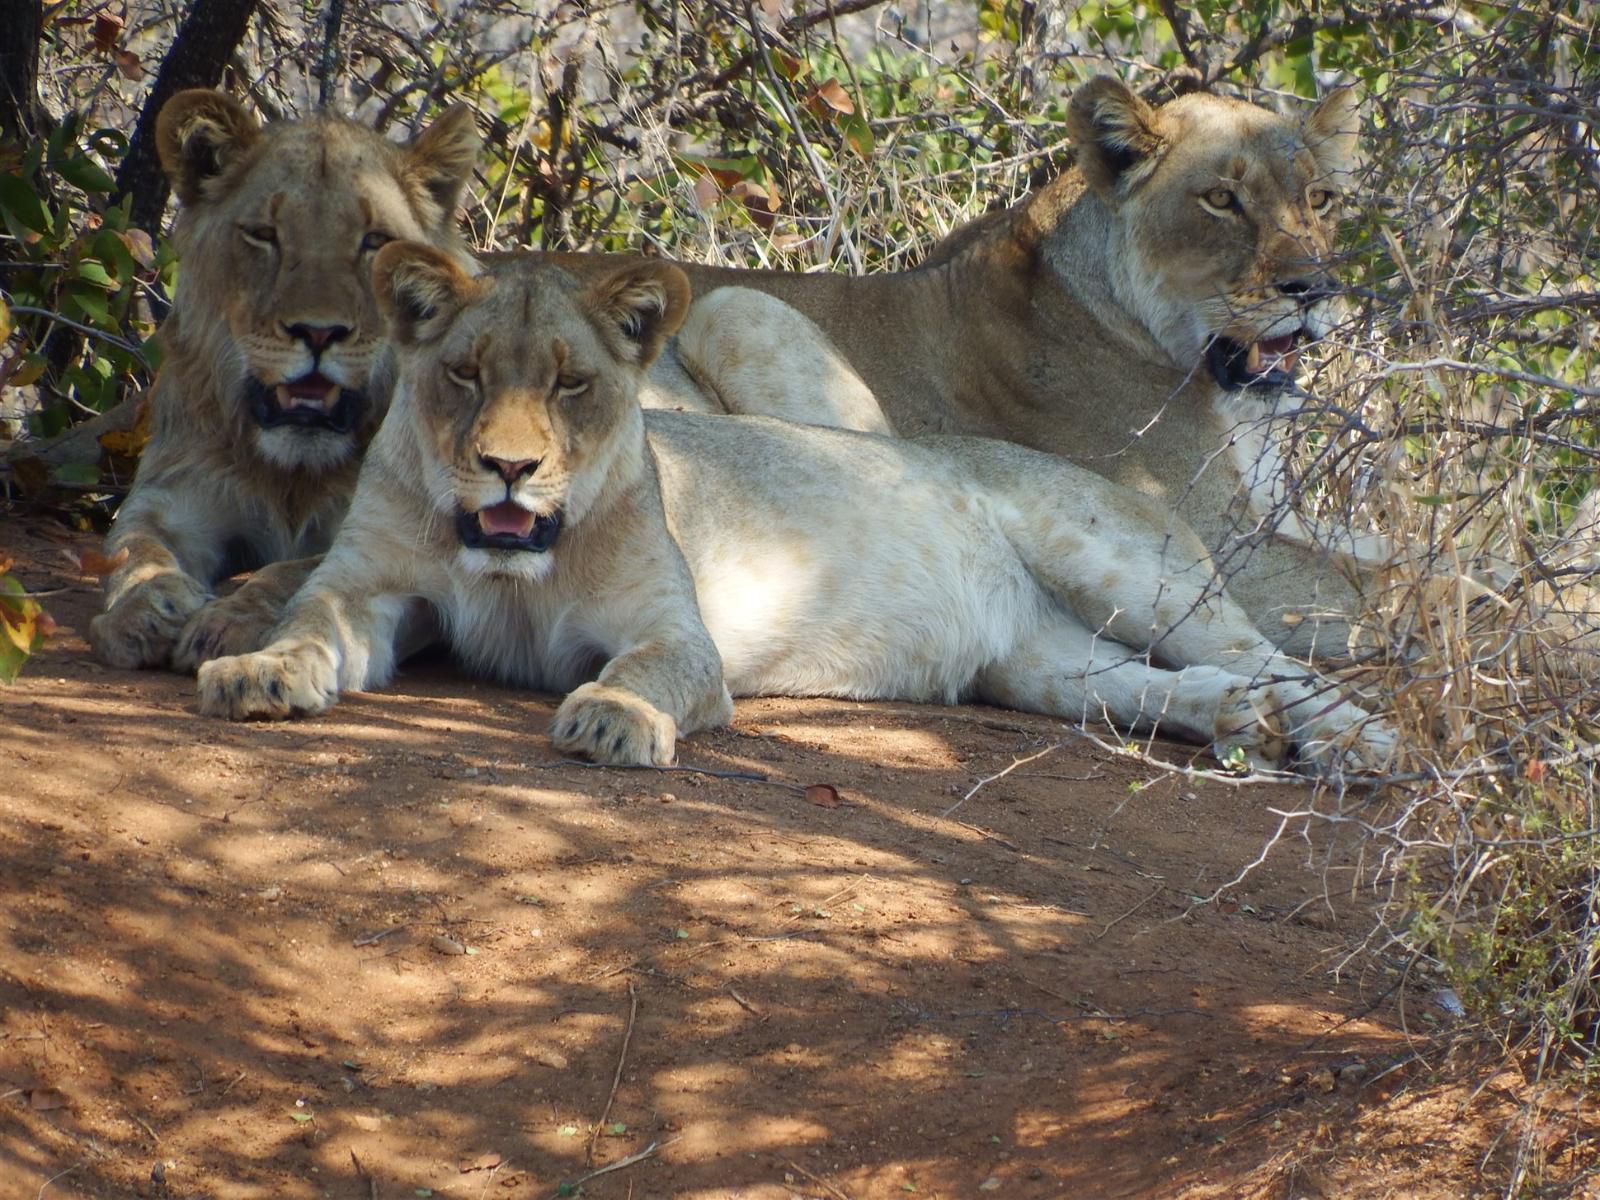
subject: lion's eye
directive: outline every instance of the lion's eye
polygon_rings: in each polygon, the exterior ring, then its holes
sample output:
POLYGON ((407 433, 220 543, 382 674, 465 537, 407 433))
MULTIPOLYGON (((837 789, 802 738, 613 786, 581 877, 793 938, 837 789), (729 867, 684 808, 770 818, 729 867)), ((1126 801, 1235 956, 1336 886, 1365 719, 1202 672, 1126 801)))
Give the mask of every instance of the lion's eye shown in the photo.
POLYGON ((556 387, 558 395, 564 398, 574 397, 583 393, 588 389, 589 381, 581 376, 563 374, 557 377, 556 387))
POLYGON ((392 236, 382 231, 372 230, 362 238, 361 247, 362 252, 375 252, 383 246, 394 240, 392 236))
POLYGON ((239 230, 242 237, 248 242, 255 245, 266 247, 276 246, 277 240, 276 230, 270 225, 240 225, 239 230))
POLYGON ((1202 195, 1201 199, 1204 205, 1219 212, 1233 209, 1238 206, 1237 198, 1234 192, 1228 188, 1218 187, 1209 190, 1202 195))
POLYGON ((478 370, 476 366, 469 364, 459 364, 445 368, 447 375, 453 382, 465 388, 473 388, 478 378, 478 370))
POLYGON ((1313 188, 1308 191, 1307 198, 1310 205, 1314 211, 1323 212, 1331 206, 1335 199, 1335 194, 1332 190, 1324 188, 1313 188))

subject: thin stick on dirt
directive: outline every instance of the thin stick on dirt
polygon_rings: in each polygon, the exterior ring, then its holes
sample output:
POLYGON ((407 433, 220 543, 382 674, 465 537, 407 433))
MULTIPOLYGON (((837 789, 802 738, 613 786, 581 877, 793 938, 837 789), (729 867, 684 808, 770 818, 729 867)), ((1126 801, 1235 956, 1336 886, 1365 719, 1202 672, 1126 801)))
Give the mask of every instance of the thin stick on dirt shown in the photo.
POLYGON ((36 1200, 41 1200, 47 1188, 57 1180, 80 1169, 84 1164, 80 1162, 60 1172, 44 1181, 36 1195, 36 1200))
POLYGON ((366 1169, 357 1156, 354 1150, 350 1149, 349 1154, 358 1176, 366 1181, 368 1185, 369 1200, 378 1200, 378 1190, 375 1178, 366 1169))
POLYGON ((633 1165, 653 1155, 677 1138, 665 1142, 652 1142, 641 1151, 591 1171, 575 1180, 564 1182, 556 1194, 558 1196, 571 1196, 585 1183, 595 1178, 633 1165))
POLYGON ((1022 758, 1016 758, 1009 766, 993 775, 981 779, 959 800, 941 813, 941 817, 949 817, 984 786, 1007 775, 1020 766, 1030 763, 1060 748, 1063 743, 1057 742, 1033 754, 1022 758))
POLYGON ((1164 887, 1158 887, 1126 911, 1108 923, 1092 940, 1098 941, 1104 938, 1112 928, 1135 913, 1163 892, 1164 887))
POLYGON ((724 771, 685 765, 672 765, 664 766, 649 764, 600 764, 581 760, 561 759, 553 762, 529 764, 531 769, 547 769, 563 767, 573 767, 589 769, 648 771, 667 773, 686 773, 703 775, 714 778, 743 780, 766 783, 779 782, 780 786, 791 787, 798 786, 778 781, 774 781, 768 776, 752 772, 724 771))
POLYGON ((797 1173, 826 1190, 838 1200, 852 1200, 849 1195, 827 1180, 814 1174, 793 1161, 785 1159, 785 1164, 797 1173))
POLYGON ((586 1149, 586 1164, 593 1166, 593 1156, 597 1140, 606 1123, 619 1087, 636 1018, 638 1005, 636 990, 630 979, 628 986, 630 1001, 630 1009, 627 1023, 611 1088, 600 1116, 592 1128, 586 1149))

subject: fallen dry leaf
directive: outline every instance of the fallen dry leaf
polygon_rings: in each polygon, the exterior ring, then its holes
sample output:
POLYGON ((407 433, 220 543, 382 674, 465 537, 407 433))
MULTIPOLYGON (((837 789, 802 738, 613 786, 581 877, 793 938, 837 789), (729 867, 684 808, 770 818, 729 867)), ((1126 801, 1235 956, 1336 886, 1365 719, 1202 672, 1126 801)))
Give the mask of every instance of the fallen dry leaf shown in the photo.
POLYGON ((479 1170, 491 1169, 499 1165, 502 1161, 502 1156, 493 1152, 480 1155, 472 1159, 464 1159, 459 1162, 459 1169, 463 1173, 479 1170))
POLYGON ((804 101, 805 106, 817 116, 825 116, 828 110, 843 114, 854 114, 855 105, 839 81, 834 79, 829 79, 820 83, 804 101))
POLYGON ((101 53, 108 53, 113 50, 124 27, 124 21, 120 16, 107 12, 101 12, 94 17, 92 30, 93 48, 101 53))
POLYGON ((715 205, 720 198, 721 192, 717 182, 708 174, 703 174, 697 178, 692 186, 692 193, 695 206, 701 211, 706 211, 715 205))
POLYGON ((60 1109, 66 1106, 67 1102, 65 1095, 59 1089, 49 1088, 34 1088, 28 1092, 30 1108, 35 1111, 50 1111, 60 1109))
POLYGON ((838 792, 833 786, 824 784, 814 784, 806 787, 804 794, 806 800, 811 804, 826 808, 837 808, 841 806, 841 802, 838 792))
POLYGON ((109 557, 92 548, 79 551, 64 549, 61 553, 84 575, 104 578, 119 568, 128 560, 128 550, 125 546, 114 555, 109 557))

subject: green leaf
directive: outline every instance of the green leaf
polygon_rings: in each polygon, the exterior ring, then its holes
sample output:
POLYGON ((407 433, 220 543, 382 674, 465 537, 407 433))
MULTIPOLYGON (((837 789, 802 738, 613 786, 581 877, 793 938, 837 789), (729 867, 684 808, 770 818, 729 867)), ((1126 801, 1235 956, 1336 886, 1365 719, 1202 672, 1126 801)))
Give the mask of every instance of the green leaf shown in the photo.
POLYGON ((78 277, 109 290, 114 289, 118 286, 116 281, 106 269, 102 263, 92 259, 83 259, 77 264, 76 273, 78 277))
POLYGON ((310 1122, 314 1119, 311 1113, 299 1110, 291 1110, 289 1114, 290 1118, 298 1123, 310 1122))
POLYGON ((41 200, 27 181, 15 174, 0 175, 0 209, 27 229, 43 235, 51 230, 51 220, 41 200))
POLYGON ((90 194, 107 194, 115 190, 115 180, 100 165, 86 155, 79 154, 58 163, 58 171, 66 181, 90 194))
POLYGON ((91 291, 86 288, 75 288, 68 292, 68 299, 79 309, 80 313, 94 323, 102 327, 111 327, 113 322, 107 303, 103 295, 91 291))
POLYGON ((51 472, 51 478, 59 482, 93 485, 100 483, 100 471, 97 463, 91 462, 62 463, 51 472))
POLYGON ((618 1120, 607 1125, 605 1131, 609 1136, 620 1136, 627 1133, 627 1124, 618 1120))

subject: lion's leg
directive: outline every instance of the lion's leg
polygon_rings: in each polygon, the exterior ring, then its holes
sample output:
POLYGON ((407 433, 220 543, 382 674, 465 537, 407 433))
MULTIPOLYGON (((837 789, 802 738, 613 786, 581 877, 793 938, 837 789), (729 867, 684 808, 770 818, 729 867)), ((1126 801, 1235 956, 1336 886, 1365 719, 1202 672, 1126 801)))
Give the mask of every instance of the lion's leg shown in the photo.
POLYGON ((730 414, 772 416, 796 422, 890 435, 894 431, 873 393, 818 326, 798 310, 772 296, 747 288, 721 287, 696 300, 677 334, 677 355, 691 375, 718 399, 730 414))
MULTIPOLYGON (((1076 629, 1098 631, 1099 640, 1127 657, 1126 646, 1202 686, 1176 685, 1171 704, 1122 709, 1125 716, 1156 721, 1164 710, 1197 729, 1181 702, 1197 703, 1203 713, 1216 704, 1218 734, 1204 739, 1218 745, 1259 718, 1276 732, 1271 737, 1258 732, 1259 748, 1246 747, 1246 756, 1268 762, 1274 737, 1297 747, 1301 759, 1313 764, 1380 765, 1392 755, 1394 735, 1379 721, 1341 698, 1335 688, 1279 652, 1228 593, 1219 590, 1198 538, 1177 520, 1109 485, 1092 484, 1074 500, 1096 514, 1092 528, 1077 519, 1075 506, 1007 488, 1008 495, 1022 506, 1019 518, 1006 522, 1007 535, 1036 580, 1060 608, 1061 622, 1076 629)), ((1108 702, 1120 695, 1144 695, 1148 682, 1124 670, 1104 685, 1108 702)), ((1082 645, 1072 645, 1067 665, 1079 659, 1082 645)))
POLYGON ((226 544, 236 514, 222 497, 198 497, 159 481, 141 490, 138 485, 123 506, 106 541, 106 556, 123 561, 105 580, 106 609, 90 622, 89 638, 96 657, 109 665, 125 668, 162 666, 189 619, 212 597, 211 585, 223 565, 226 544))
POLYGON ((191 674, 204 662, 214 658, 245 653, 261 648, 284 614, 289 601, 321 561, 320 556, 274 562, 258 570, 231 594, 210 601, 192 616, 183 629, 170 655, 172 669, 191 674))
POLYGON ((254 718, 278 719, 320 713, 334 704, 341 692, 379 687, 391 680, 398 658, 397 645, 420 618, 421 601, 373 586, 371 564, 331 552, 293 600, 272 644, 254 653, 212 659, 198 668, 198 703, 202 714, 238 720, 254 718))
POLYGON ((1211 747, 1220 760, 1240 751, 1252 767, 1278 768, 1288 760, 1293 745, 1273 712, 1257 707, 1251 682, 1223 668, 1207 665, 1171 670, 1156 666, 1129 647, 1096 635, 1066 613, 1054 613, 1015 646, 1009 656, 983 670, 976 683, 977 699, 1004 707, 1063 717, 1082 723, 1104 720, 1123 733, 1155 732, 1211 747))
POLYGON ((731 701, 722 680, 721 661, 707 631, 699 623, 653 637, 610 661, 595 681, 580 686, 566 697, 551 724, 550 737, 557 749, 611 765, 667 765, 674 761, 676 735, 723 724, 731 717, 731 701))

